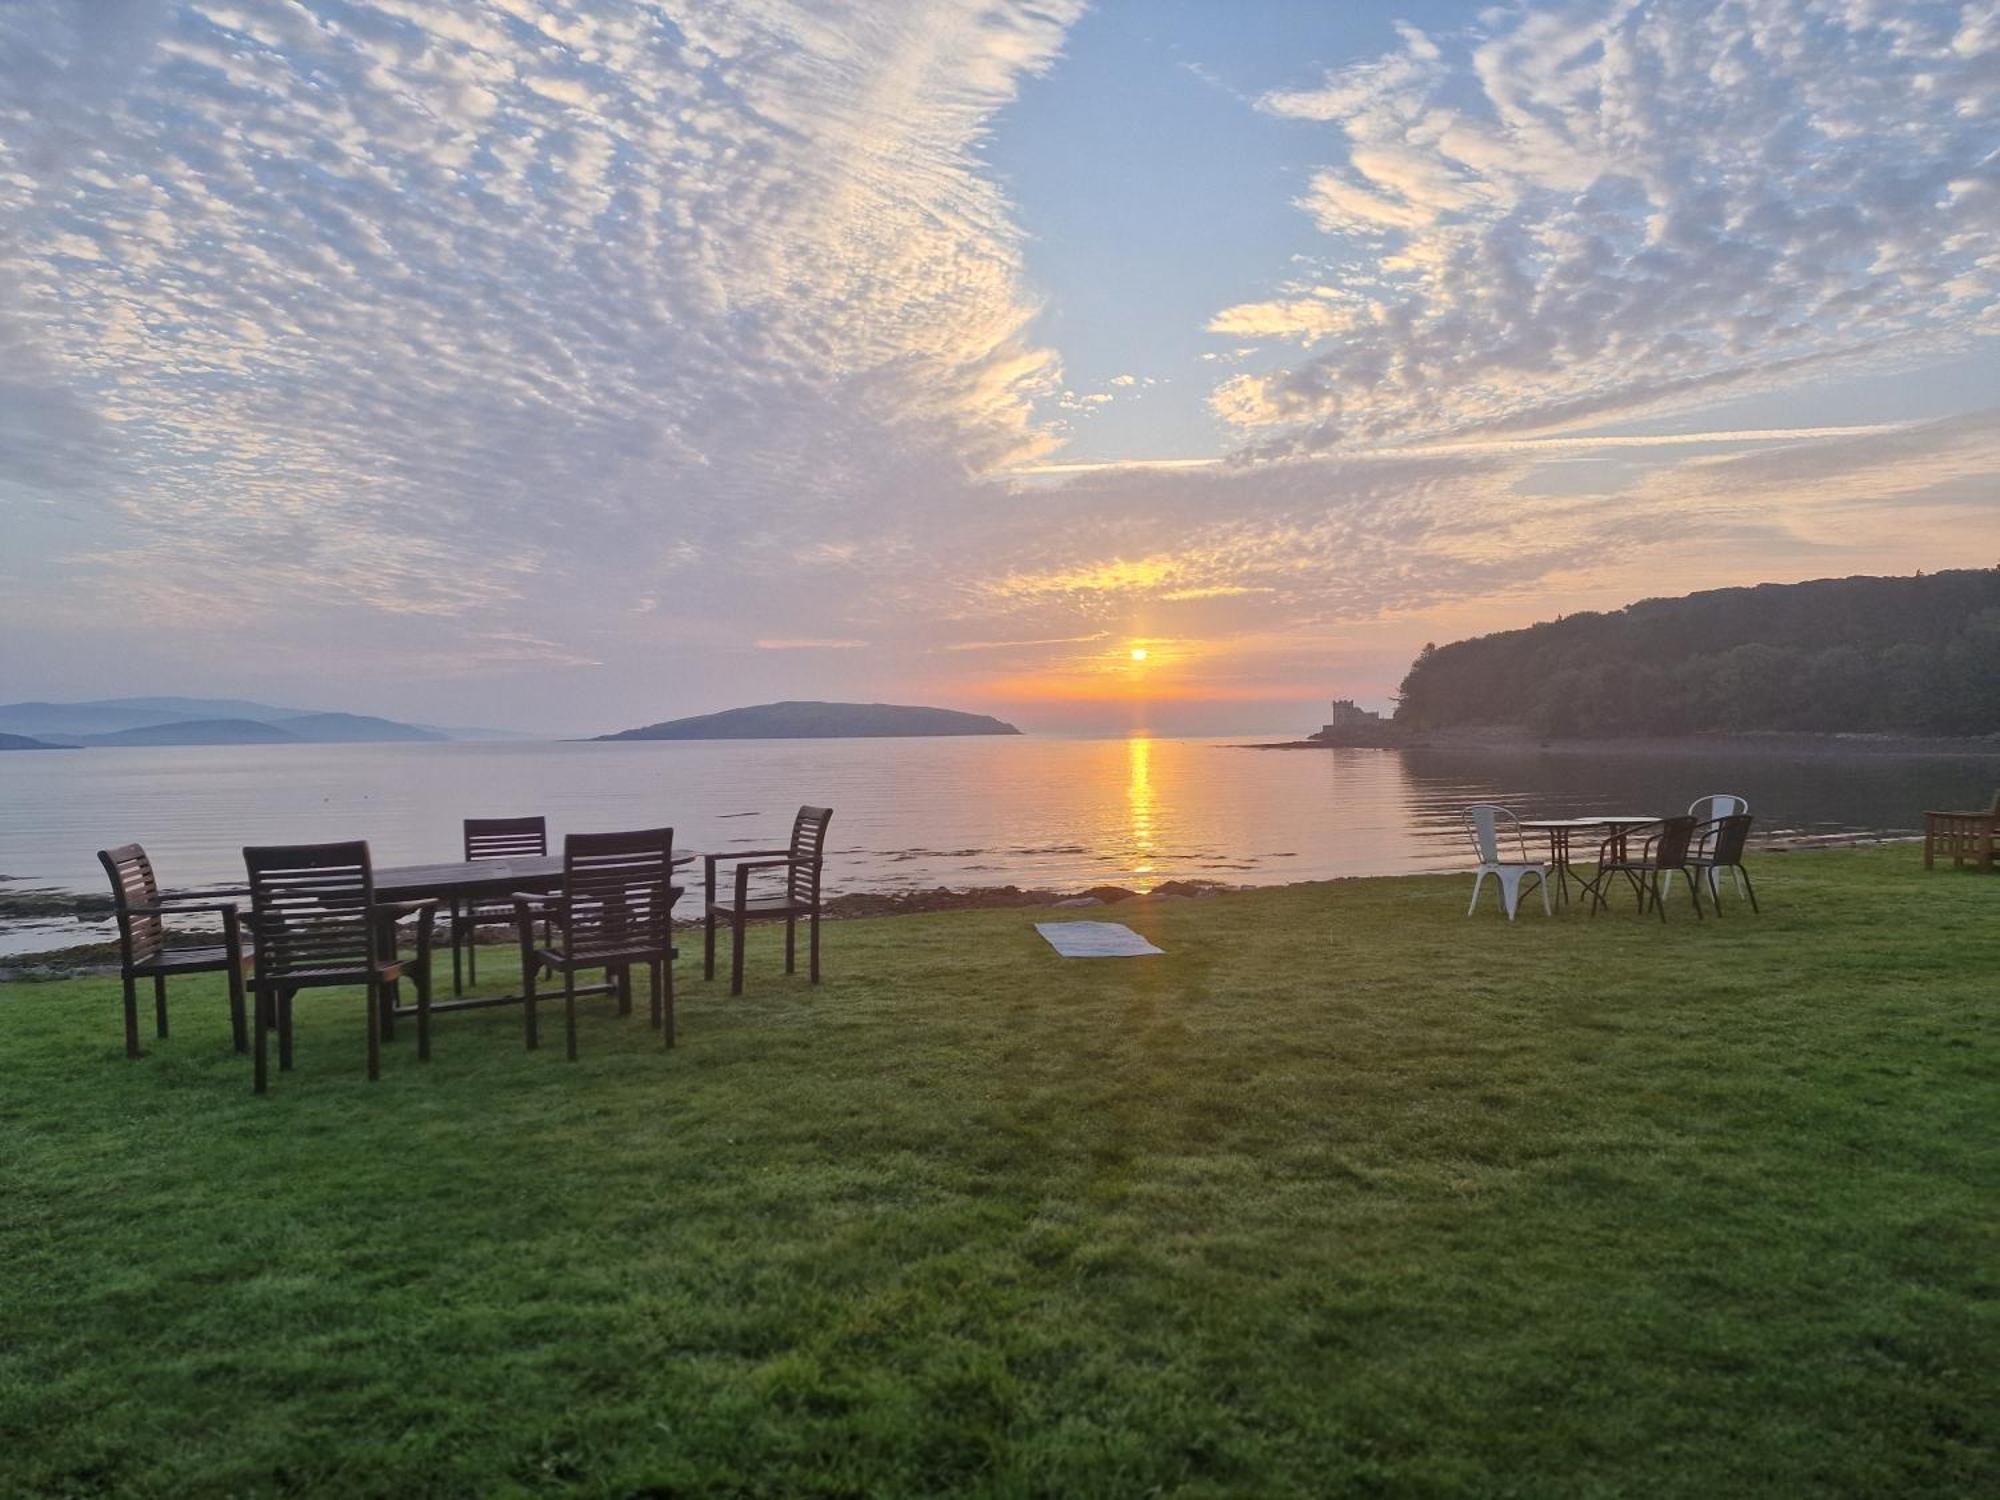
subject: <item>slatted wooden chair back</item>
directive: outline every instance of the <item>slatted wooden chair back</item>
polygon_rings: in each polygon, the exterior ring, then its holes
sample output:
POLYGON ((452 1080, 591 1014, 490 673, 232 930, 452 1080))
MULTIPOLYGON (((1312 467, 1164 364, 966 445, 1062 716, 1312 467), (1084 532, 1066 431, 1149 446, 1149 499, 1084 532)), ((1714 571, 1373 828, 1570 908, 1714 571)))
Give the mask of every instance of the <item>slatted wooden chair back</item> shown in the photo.
POLYGON ((369 849, 365 840, 311 845, 246 847, 244 853, 252 901, 251 917, 260 979, 281 979, 309 972, 365 972, 375 956, 376 935, 373 929, 375 898, 369 849))
POLYGON ((796 815, 788 853, 795 862, 788 872, 789 899, 796 905, 808 905, 817 902, 827 830, 832 814, 831 808, 802 806, 796 815))
POLYGON ((670 895, 673 829, 663 828, 640 831, 568 835, 564 842, 565 881, 562 907, 568 952, 635 952, 663 950, 670 944, 670 895))
POLYGON ((540 816, 515 818, 465 819, 463 824, 464 856, 468 862, 545 856, 547 852, 546 818, 540 816))
POLYGON ((1741 864, 1750 829, 1754 820, 1750 814, 1736 814, 1711 820, 1695 830, 1693 847, 1699 858, 1723 867, 1741 864))
POLYGON ((134 912, 134 908, 156 907, 160 893, 155 874, 144 848, 136 843, 98 852, 98 857, 111 882, 115 914, 125 952, 123 961, 128 965, 141 965, 155 958, 165 947, 165 931, 162 919, 156 913, 134 912))

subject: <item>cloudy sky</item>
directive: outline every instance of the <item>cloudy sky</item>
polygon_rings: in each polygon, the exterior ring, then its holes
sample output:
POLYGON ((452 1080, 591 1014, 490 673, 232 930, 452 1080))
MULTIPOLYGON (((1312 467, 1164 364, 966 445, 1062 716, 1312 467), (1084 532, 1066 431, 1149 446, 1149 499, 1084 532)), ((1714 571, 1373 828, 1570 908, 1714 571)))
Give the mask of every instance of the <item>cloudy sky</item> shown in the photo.
POLYGON ((882 698, 999 712, 1032 729, 1305 729, 1331 694, 1384 703, 1420 643, 1714 585, 2000 563, 2000 0, 1599 0, 1581 5, 1082 3, 1062 0, 6 0, 0 22, 0 698, 219 693, 444 721, 592 731, 778 697, 882 698))

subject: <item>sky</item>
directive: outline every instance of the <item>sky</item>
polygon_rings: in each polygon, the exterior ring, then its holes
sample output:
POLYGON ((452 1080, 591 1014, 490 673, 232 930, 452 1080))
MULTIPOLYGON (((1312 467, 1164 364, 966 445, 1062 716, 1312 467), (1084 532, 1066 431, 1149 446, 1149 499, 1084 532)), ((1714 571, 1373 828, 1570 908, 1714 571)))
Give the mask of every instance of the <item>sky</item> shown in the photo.
POLYGON ((1420 645, 1712 586, 2000 564, 2000 0, 1622 0, 1524 5, 1028 0, 10 0, 0 7, 0 699, 215 694, 443 722, 587 733, 784 697, 925 703, 998 714, 1033 732, 1208 733, 1313 729, 1335 695, 1385 708, 1420 645))

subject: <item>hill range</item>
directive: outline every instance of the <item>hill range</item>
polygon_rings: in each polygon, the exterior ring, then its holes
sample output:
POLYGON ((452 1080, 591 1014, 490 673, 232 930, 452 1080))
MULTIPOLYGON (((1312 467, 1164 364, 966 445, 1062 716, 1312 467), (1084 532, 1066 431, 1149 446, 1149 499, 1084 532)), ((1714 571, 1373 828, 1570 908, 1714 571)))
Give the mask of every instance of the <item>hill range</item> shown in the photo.
POLYGON ((1019 729, 990 716, 932 707, 807 701, 782 701, 672 720, 596 737, 600 741, 1019 735, 1019 729))
POLYGON ((112 698, 75 702, 20 702, 0 705, 0 749, 142 746, 385 743, 509 738, 526 738, 508 731, 440 728, 371 716, 277 706, 248 700, 169 697, 112 698), (7 737, 30 740, 29 744, 6 744, 7 737))

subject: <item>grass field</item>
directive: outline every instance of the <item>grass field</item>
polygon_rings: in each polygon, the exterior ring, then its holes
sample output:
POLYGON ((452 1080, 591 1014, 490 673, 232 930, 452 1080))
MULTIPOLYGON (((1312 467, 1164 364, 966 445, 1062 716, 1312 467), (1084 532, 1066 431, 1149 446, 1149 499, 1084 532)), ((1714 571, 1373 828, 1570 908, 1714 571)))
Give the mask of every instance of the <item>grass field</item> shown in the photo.
POLYGON ((229 1044, 220 986, 177 986, 172 1038, 124 1060, 115 981, 81 980, 0 988, 0 1494, 76 1494, 1661 1495, 1994 1493, 1994 997, 2000 990, 2000 880, 1923 870, 1911 848, 1761 857, 1762 914, 1716 921, 1463 916, 1466 877, 1354 881, 1120 909, 1167 957, 1060 962, 1018 911, 954 913, 832 926, 823 988, 781 976, 767 933, 738 1002, 684 961, 679 1049, 594 1001, 573 1066, 557 1045, 526 1054, 513 1009, 441 1018, 428 1068, 406 1029, 368 1086, 360 1002, 341 991, 301 995, 299 1065, 259 1101, 229 1044))

